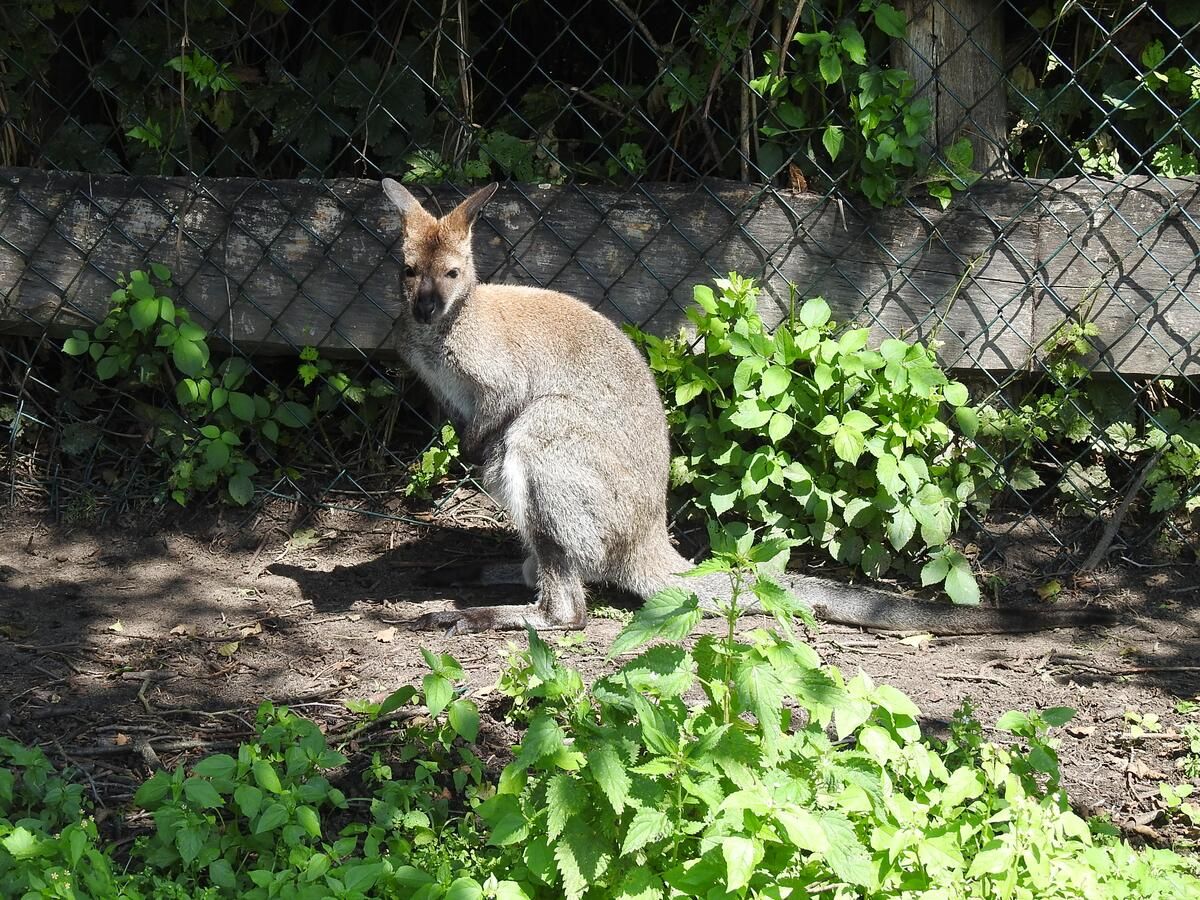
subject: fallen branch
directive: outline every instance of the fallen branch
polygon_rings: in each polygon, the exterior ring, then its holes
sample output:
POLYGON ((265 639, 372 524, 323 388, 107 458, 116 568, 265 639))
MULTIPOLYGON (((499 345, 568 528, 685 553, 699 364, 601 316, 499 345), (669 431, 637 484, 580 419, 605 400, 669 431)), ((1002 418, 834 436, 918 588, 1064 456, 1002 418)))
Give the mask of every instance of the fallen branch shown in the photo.
POLYGON ((1100 539, 1092 551, 1079 568, 1079 573, 1094 570, 1106 556, 1120 528, 1131 505, 1152 469, 1162 457, 1166 444, 1149 459, 1139 472, 1114 513, 1106 524, 1100 539))

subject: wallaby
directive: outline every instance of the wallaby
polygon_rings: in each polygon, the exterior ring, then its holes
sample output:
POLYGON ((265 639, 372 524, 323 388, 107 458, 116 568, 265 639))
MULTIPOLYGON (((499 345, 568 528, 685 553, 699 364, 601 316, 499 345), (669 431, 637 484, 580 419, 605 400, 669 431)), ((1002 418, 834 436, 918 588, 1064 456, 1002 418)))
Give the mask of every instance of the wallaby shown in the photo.
MULTIPOLYGON (((433 216, 398 182, 384 178, 381 187, 400 212, 404 269, 397 324, 401 355, 445 407, 458 432, 463 458, 481 465, 484 487, 507 511, 529 554, 519 574, 537 592, 534 604, 470 608, 425 614, 412 623, 421 628, 447 628, 452 634, 494 629, 582 628, 586 622, 585 583, 607 583, 646 599, 667 586, 678 585, 709 601, 729 592, 728 580, 718 575, 692 580, 680 576, 694 566, 674 548, 668 535, 666 506, 670 449, 665 413, 653 376, 636 347, 611 321, 576 298, 550 290, 478 282, 472 247, 472 227, 498 185, 478 189, 442 219, 433 216)), ((788 580, 819 616, 832 621, 887 629, 953 632, 1030 630, 1031 617, 1023 613, 946 607, 814 579, 788 580)), ((1078 624, 1077 616, 1049 624, 1078 624)))

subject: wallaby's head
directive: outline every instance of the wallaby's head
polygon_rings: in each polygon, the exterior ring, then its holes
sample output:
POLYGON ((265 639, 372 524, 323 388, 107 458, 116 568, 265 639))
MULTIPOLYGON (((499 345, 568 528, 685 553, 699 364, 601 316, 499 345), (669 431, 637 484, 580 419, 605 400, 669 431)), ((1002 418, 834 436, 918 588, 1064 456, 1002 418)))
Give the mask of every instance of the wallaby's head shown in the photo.
POLYGON ((494 183, 473 193, 448 214, 440 219, 427 212, 403 185, 386 177, 382 182, 384 192, 400 211, 402 218, 402 249, 405 265, 402 282, 406 302, 410 304, 413 319, 420 324, 431 324, 443 317, 467 296, 477 281, 471 244, 472 227, 483 208, 499 187, 494 183))

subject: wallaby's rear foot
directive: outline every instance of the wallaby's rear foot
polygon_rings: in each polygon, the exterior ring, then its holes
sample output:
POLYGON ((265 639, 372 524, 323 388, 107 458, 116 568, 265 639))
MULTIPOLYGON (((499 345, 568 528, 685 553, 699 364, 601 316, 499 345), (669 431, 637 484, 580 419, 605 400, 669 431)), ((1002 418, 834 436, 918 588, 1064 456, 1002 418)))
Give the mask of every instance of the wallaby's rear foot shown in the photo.
POLYGON ((576 630, 582 629, 586 623, 586 616, 568 621, 551 620, 537 604, 483 607, 458 610, 450 610, 428 613, 418 617, 409 624, 416 630, 444 630, 448 636, 493 630, 521 630, 532 628, 539 631, 553 629, 576 630))

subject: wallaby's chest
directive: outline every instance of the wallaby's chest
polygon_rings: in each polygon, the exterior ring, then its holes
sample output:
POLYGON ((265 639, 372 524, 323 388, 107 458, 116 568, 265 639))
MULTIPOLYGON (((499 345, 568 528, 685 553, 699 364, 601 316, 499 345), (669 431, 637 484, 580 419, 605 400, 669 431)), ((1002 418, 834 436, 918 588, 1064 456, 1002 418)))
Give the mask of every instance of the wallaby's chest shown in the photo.
POLYGON ((418 375, 433 391, 442 403, 464 420, 470 420, 475 414, 477 403, 476 393, 470 381, 464 376, 455 356, 450 350, 444 348, 418 348, 410 355, 408 360, 418 375))

